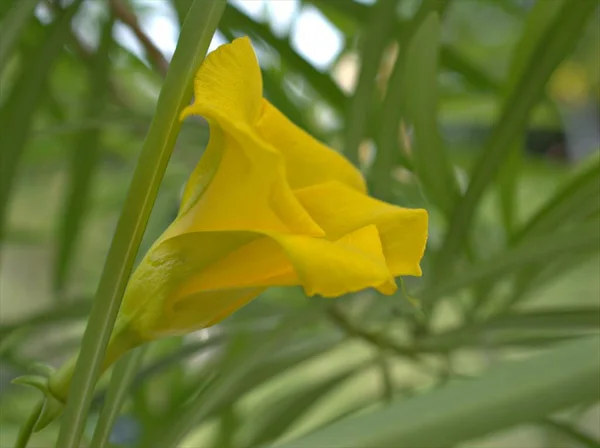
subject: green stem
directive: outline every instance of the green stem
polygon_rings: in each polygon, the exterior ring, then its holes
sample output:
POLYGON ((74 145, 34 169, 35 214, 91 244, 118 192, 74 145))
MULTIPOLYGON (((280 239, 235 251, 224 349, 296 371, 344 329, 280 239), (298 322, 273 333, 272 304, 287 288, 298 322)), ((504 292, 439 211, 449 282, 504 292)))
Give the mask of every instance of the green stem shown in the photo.
POLYGON ((26 448, 28 444, 34 429, 36 423, 41 414, 43 406, 43 400, 40 400, 32 410, 24 425, 20 429, 15 445, 15 448, 26 448))
POLYGON ((107 446, 110 435, 115 421, 126 397, 128 390, 141 362, 146 348, 140 348, 125 356, 124 358, 117 362, 113 371, 105 402, 103 407, 90 444, 88 448, 101 448, 107 446))
POLYGON ((195 0, 182 29, 180 39, 159 98, 154 118, 150 126, 130 187, 103 270, 89 320, 84 334, 79 357, 75 366, 64 416, 56 444, 57 448, 75 448, 79 445, 96 384, 102 370, 105 353, 134 261, 165 170, 180 129, 179 113, 191 100, 194 75, 204 58, 225 6, 225 0, 195 0))

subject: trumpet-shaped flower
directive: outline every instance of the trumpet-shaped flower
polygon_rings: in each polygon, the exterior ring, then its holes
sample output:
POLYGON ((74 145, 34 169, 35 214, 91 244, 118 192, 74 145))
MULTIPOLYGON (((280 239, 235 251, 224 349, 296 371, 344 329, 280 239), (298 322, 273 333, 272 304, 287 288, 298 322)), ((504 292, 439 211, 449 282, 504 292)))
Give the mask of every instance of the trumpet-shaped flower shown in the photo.
POLYGON ((361 173, 343 157, 298 128, 262 96, 262 80, 259 65, 248 38, 241 38, 210 53, 194 79, 195 102, 182 111, 182 119, 192 115, 204 116, 210 126, 210 139, 204 154, 187 183, 177 218, 153 245, 130 279, 107 355, 105 367, 126 350, 145 341, 189 332, 214 325, 272 286, 301 285, 307 295, 334 297, 372 287, 385 294, 396 291, 395 275, 421 275, 419 263, 424 251, 427 235, 427 211, 401 208, 369 197, 361 173))

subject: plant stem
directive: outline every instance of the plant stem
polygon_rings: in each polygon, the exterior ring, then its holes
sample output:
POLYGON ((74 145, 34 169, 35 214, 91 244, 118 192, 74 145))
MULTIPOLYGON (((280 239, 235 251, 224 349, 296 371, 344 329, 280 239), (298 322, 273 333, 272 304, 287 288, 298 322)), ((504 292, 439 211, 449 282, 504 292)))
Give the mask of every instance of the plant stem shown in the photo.
POLYGON ((148 132, 129 190, 123 211, 120 217, 101 277, 73 376, 68 399, 57 442, 57 448, 78 448, 91 402, 95 385, 100 375, 106 349, 117 315, 131 270, 165 170, 180 129, 179 112, 190 102, 194 75, 204 58, 225 6, 225 0, 195 0, 185 21, 177 47, 158 101, 155 115, 148 132))
POLYGON ((17 439, 15 443, 15 448, 27 448, 29 441, 34 430, 35 425, 42 412, 43 402, 41 399, 32 410, 24 425, 20 428, 19 433, 17 439))
POLYGON ((146 348, 142 347, 128 354, 122 359, 117 362, 112 373, 106 399, 92 438, 89 448, 101 448, 107 446, 108 441, 115 421, 126 397, 128 390, 142 360, 146 348))

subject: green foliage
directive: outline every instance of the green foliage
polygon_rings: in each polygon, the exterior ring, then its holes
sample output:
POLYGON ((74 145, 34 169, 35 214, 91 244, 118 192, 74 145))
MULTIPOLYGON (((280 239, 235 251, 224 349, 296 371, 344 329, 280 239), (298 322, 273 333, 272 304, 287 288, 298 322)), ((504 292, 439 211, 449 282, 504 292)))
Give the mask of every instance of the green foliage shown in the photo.
POLYGON ((0 236, 1 240, 0 403, 1 446, 75 446, 162 448, 184 445, 217 448, 324 446, 364 447, 395 446, 487 446, 484 437, 496 446, 599 446, 597 430, 599 359, 600 141, 583 135, 600 112, 598 73, 598 1, 436 0, 379 0, 374 4, 349 0, 297 0, 299 10, 321 14, 341 34, 343 48, 328 70, 317 69, 293 42, 295 17, 287 31, 276 30, 267 13, 252 15, 237 1, 163 0, 182 25, 177 48, 169 62, 143 20, 152 9, 139 2, 21 1, 0 7, 0 236), (430 236, 421 279, 404 278, 408 291, 386 298, 368 290, 331 301, 308 299, 295 288, 274 288, 214 328, 185 337, 155 342, 120 359, 106 379, 98 379, 99 367, 132 265, 176 215, 182 186, 205 148, 209 133, 204 120, 180 124, 178 113, 191 100, 193 79, 216 29, 227 39, 248 34, 260 51, 265 95, 295 123, 344 153, 363 169, 373 196, 404 206, 427 208, 430 214, 430 236), (33 374, 35 362, 57 366, 81 349, 69 400, 60 421, 52 422, 64 404, 46 401, 44 407, 23 383, 48 393, 46 377, 33 374), (539 436, 522 440, 513 427, 534 426, 539 436), (129 41, 114 32, 116 23, 132 31, 129 41), (560 144, 569 150, 558 158, 549 153, 560 144), (141 56, 130 48, 131 39, 142 46, 141 56), (575 154, 585 140, 586 157, 575 154), (4 387, 3 382, 20 376, 16 384, 4 387))

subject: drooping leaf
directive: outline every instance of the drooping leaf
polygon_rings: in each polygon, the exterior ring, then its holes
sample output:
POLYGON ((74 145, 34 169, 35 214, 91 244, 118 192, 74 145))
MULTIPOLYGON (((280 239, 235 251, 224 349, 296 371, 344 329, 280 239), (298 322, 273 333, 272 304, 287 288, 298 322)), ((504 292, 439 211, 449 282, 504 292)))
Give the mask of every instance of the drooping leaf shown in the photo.
POLYGON ((385 408, 336 422, 307 436, 278 445, 283 448, 303 446, 343 446, 347 448, 371 448, 377 446, 404 446, 429 448, 453 445, 525 422, 541 418, 560 410, 587 400, 600 398, 600 357, 596 356, 600 348, 600 337, 594 336, 559 346, 541 355, 519 362, 508 363, 498 366, 476 379, 451 383, 444 387, 407 400, 394 403, 385 408))

